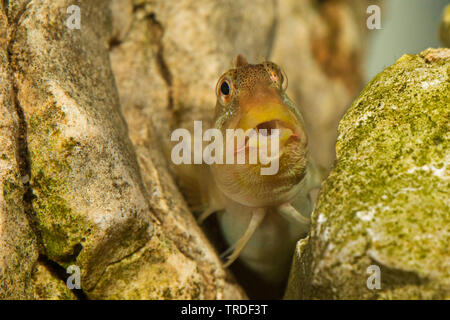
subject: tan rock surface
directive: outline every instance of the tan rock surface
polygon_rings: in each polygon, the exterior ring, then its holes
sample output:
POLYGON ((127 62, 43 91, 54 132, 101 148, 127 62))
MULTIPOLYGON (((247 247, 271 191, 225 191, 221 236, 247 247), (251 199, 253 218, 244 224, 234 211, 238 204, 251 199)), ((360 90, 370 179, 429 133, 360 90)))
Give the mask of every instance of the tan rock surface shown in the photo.
MULTIPOLYGON (((82 288, 88 298, 162 298, 164 292, 174 298, 243 298, 244 294, 228 277, 214 251, 200 231, 187 210, 171 213, 190 217, 195 234, 189 232, 189 222, 178 216, 179 226, 161 225, 155 214, 160 205, 151 198, 142 179, 134 149, 128 137, 128 131, 120 111, 119 100, 109 61, 108 42, 112 37, 112 28, 107 1, 84 1, 80 3, 82 16, 81 29, 69 30, 63 22, 68 17, 66 10, 71 1, 40 1, 1 9, 8 17, 7 30, 13 33, 6 43, 9 47, 9 61, 3 61, 4 68, 11 70, 10 86, 17 88, 12 97, 17 99, 16 107, 27 133, 22 142, 27 154, 20 155, 27 164, 23 168, 30 180, 29 187, 33 196, 27 203, 19 203, 19 210, 30 204, 30 214, 37 227, 37 236, 42 242, 42 255, 64 268, 74 263, 82 269, 82 288), (158 281, 161 267, 167 271, 167 281, 158 281), (117 266, 127 265, 126 273, 117 274, 117 266), (126 289, 113 283, 127 282, 126 289), (111 276, 113 287, 104 285, 111 276), (173 227, 178 233, 166 235, 173 227), (135 272, 146 276, 134 277, 135 272)), ((152 163, 145 163, 152 179, 152 186, 160 184, 159 175, 152 163)), ((171 207, 182 207, 182 198, 168 196, 171 207)), ((158 159, 157 150, 150 147, 147 151, 158 159)), ((26 279, 22 279, 24 286, 32 284, 26 279)), ((24 246, 24 255, 32 246, 24 246)), ((21 290, 20 286, 16 286, 8 290, 21 290)))

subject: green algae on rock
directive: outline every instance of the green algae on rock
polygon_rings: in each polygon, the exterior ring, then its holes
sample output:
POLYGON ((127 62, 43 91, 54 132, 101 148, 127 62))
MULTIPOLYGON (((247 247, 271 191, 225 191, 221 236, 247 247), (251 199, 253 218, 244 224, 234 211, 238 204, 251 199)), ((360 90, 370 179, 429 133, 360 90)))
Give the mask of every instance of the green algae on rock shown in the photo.
POLYGON ((132 147, 127 138, 127 128, 120 113, 118 97, 109 63, 109 55, 106 44, 110 26, 104 13, 108 13, 107 1, 84 2, 81 9, 92 18, 84 21, 84 28, 72 33, 62 22, 65 9, 70 5, 68 1, 48 2, 37 4, 31 2, 25 7, 19 24, 15 27, 14 40, 10 45, 10 67, 14 76, 15 93, 24 129, 24 147, 27 151, 28 173, 32 195, 28 201, 32 204, 31 213, 43 245, 42 255, 64 268, 71 264, 76 264, 82 269, 82 288, 87 291, 94 286, 108 264, 125 257, 144 245, 151 235, 151 222, 150 209, 142 185, 132 147), (96 173, 89 177, 88 172, 96 173))
POLYGON ((404 55, 393 65, 387 68, 373 79, 354 102, 340 123, 338 140, 336 146, 337 160, 334 168, 322 186, 317 206, 314 212, 310 238, 298 245, 285 298, 290 299, 324 298, 329 299, 399 299, 450 298, 450 255, 449 251, 450 233, 450 127, 450 49, 429 49, 418 55, 404 55), (371 275, 370 266, 380 267, 381 289, 369 289, 368 283, 371 275))
MULTIPOLYGON (((146 145, 144 153, 149 156, 142 172, 122 114, 108 51, 112 33, 108 0, 78 2, 83 18, 81 30, 71 30, 65 26, 66 9, 73 4, 71 0, 33 2, 21 1, 0 2, 0 38, 8 41, 0 41, 0 204, 0 298, 20 299, 67 299, 100 297, 106 299, 181 297, 186 298, 244 298, 245 294, 221 265, 220 259, 209 244, 180 196, 166 187, 170 178, 151 161, 163 162, 153 145, 146 145), (81 291, 74 295, 64 283, 65 267, 77 265, 81 272, 81 291), (167 270, 164 280, 155 284, 161 269, 167 270), (159 221, 156 213, 174 218, 159 221), (143 277, 134 277, 138 273, 147 275, 143 277), (143 178, 151 185, 148 190, 143 178), (112 280, 109 286, 104 279, 112 280), (158 200, 151 198, 158 193, 158 200), (124 282, 128 290, 123 289, 124 282)), ((115 13, 120 13, 121 4, 132 1, 114 1, 119 7, 115 13)))
MULTIPOLYGON (((18 137, 20 136, 20 127, 14 102, 12 80, 8 66, 7 41, 0 41, 0 300, 11 299, 32 299, 34 294, 31 282, 33 267, 38 257, 38 246, 36 237, 33 232, 25 209, 23 205, 23 199, 26 192, 25 183, 28 177, 22 177, 21 162, 18 156, 21 148, 18 137)), ((6 29, 7 18, 0 3, 0 39, 5 39, 7 33, 6 29)))
POLYGON ((45 265, 41 263, 37 263, 33 271, 33 277, 31 283, 33 284, 34 294, 34 298, 38 300, 75 300, 77 299, 76 295, 72 292, 63 280, 55 276, 45 265))

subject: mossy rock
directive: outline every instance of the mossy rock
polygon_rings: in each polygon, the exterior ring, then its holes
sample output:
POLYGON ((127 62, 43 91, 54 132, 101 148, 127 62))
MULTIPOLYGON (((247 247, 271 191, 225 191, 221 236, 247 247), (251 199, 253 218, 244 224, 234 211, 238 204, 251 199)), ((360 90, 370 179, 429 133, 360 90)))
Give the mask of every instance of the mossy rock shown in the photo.
POLYGON ((355 101, 340 122, 338 140, 336 146, 337 160, 334 168, 322 187, 313 217, 312 231, 309 239, 298 245, 286 295, 288 299, 308 299, 312 298, 339 299, 409 299, 450 298, 450 256, 449 251, 450 213, 450 163, 450 121, 450 49, 429 49, 418 55, 404 55, 393 65, 387 68, 370 82, 355 101), (379 267, 380 273, 380 288, 369 289, 368 282, 373 283, 373 269, 379 267))
MULTIPOLYGON (((111 68, 109 44, 117 43, 112 37, 111 0, 85 1, 78 4, 82 14, 82 29, 70 30, 64 22, 68 19, 67 9, 72 1, 41 1, 37 3, 22 0, 0 5, 0 38, 7 39, 0 44, 0 173, 0 297, 11 299, 56 299, 95 298, 109 299, 154 298, 245 298, 245 294, 222 266, 219 258, 195 222, 168 171, 165 159, 155 143, 149 141, 132 143, 128 128, 122 113, 115 77, 111 68), (70 291, 65 285, 66 271, 71 264, 80 268, 81 291, 70 291)), ((148 25, 155 15, 134 15, 132 2, 128 1, 129 25, 134 20, 143 20, 141 32, 148 33, 148 25)), ((134 40, 137 49, 149 50, 144 61, 162 60, 150 44, 134 40)), ((122 1, 115 1, 115 18, 122 13, 122 1)), ((151 119, 134 115, 145 123, 145 131, 151 127, 151 119)), ((152 102, 146 113, 155 113, 154 99, 147 99, 152 102)), ((133 66, 136 66, 136 50, 125 49, 133 54, 133 66)), ((144 88, 153 87, 140 78, 144 88)), ((144 68, 141 74, 155 76, 144 68)), ((133 83, 134 93, 147 90, 137 90, 133 83)), ((157 88, 162 92, 166 97, 166 89, 157 88)))
POLYGON ((34 299, 41 300, 76 300, 77 298, 75 294, 71 291, 64 281, 60 279, 56 276, 44 265, 40 263, 37 263, 34 269, 32 281, 34 292, 34 299))

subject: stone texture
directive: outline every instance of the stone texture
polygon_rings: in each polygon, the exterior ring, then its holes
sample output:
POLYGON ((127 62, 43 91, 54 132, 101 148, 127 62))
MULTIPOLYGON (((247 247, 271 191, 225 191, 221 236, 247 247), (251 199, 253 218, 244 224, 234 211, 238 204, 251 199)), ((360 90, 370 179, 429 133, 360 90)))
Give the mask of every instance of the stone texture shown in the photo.
POLYGON ((64 281, 57 276, 53 274, 45 264, 38 263, 33 270, 32 283, 34 291, 34 299, 41 300, 76 300, 77 296, 70 290, 64 281))
POLYGON ((450 68, 450 49, 429 49, 418 55, 405 55, 373 79, 354 102, 340 123, 337 145, 337 163, 327 180, 323 183, 317 206, 313 214, 312 232, 309 238, 298 243, 285 298, 366 299, 450 299, 450 256, 448 251, 450 238, 449 201, 450 146, 449 142, 450 68), (369 290, 365 284, 370 275, 366 270, 372 264, 381 268, 381 290, 369 290))
POLYGON ((16 105, 14 97, 14 89, 11 79, 11 71, 9 67, 8 40, 10 35, 7 26, 8 20, 2 7, 0 13, 0 299, 28 299, 33 298, 33 288, 31 284, 32 270, 38 256, 38 248, 36 238, 31 228, 23 203, 26 187, 22 178, 23 173, 21 159, 17 156, 22 152, 21 143, 23 136, 19 117, 16 111, 16 105))
POLYGON ((70 30, 63 23, 69 2, 33 3, 23 12, 11 46, 11 66, 14 71, 18 105, 22 110, 28 130, 27 137, 30 167, 28 172, 33 193, 32 208, 47 257, 63 266, 78 264, 83 271, 83 287, 88 291, 95 285, 107 265, 129 255, 144 245, 151 235, 150 211, 140 179, 133 151, 127 137, 126 126, 119 112, 118 98, 108 60, 106 37, 110 34, 104 13, 108 11, 105 3, 99 2, 95 5, 85 2, 81 9, 85 17, 82 30, 70 30))
MULTIPOLYGON (((108 49, 114 38, 122 36, 121 29, 113 29, 111 22, 117 20, 117 15, 110 15, 109 1, 80 1, 81 17, 81 30, 70 30, 64 24, 71 1, 35 1, 31 2, 12 2, 0 11, 9 19, 1 20, 9 34, 1 39, 8 48, 2 63, 2 70, 10 70, 11 75, 2 91, 8 93, 2 97, 2 117, 9 117, 1 137, 10 144, 5 144, 5 158, 2 162, 2 181, 11 181, 18 186, 7 206, 2 202, 1 233, 11 241, 17 253, 2 243, 1 256, 9 254, 6 271, 1 273, 9 282, 17 281, 14 286, 7 286, 6 296, 27 298, 73 298, 58 278, 52 276, 36 263, 37 251, 32 245, 36 236, 41 246, 40 254, 63 271, 70 264, 78 265, 82 272, 82 288, 87 298, 139 298, 143 299, 171 297, 176 298, 242 298, 246 296, 222 267, 218 258, 175 190, 173 196, 158 186, 164 184, 164 172, 156 170, 160 155, 157 148, 147 144, 144 153, 156 162, 145 161, 145 172, 141 175, 134 148, 129 138, 127 127, 121 113, 115 79, 111 69, 108 49), (16 216, 16 237, 12 237, 5 225, 16 216), (14 127, 22 129, 24 136, 16 147, 14 127), (24 148, 18 157, 24 164, 15 165, 14 148, 24 148), (159 222, 158 216, 170 212, 174 220, 159 222), (24 212, 36 227, 35 232, 28 231, 24 212), (20 182, 25 176, 30 181, 24 190, 20 182), (166 270, 165 281, 158 281, 162 269, 166 270), (31 197, 25 199, 26 188, 30 193, 31 197), (127 283, 126 287, 119 285, 120 281, 127 283), (13 170, 4 173, 3 169, 13 170)), ((125 15, 120 24, 126 26, 127 22, 125 15)))

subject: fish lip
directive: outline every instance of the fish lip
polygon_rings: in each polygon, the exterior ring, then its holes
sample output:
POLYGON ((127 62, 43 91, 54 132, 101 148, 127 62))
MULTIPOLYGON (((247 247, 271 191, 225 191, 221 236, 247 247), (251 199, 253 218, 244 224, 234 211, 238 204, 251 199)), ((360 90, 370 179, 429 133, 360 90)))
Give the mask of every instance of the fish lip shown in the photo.
POLYGON ((289 129, 293 132, 292 136, 295 136, 296 140, 301 138, 301 130, 293 124, 279 119, 272 119, 274 120, 270 120, 262 122, 256 125, 253 129, 259 132, 260 129, 268 129, 266 130, 279 129, 284 128, 289 129))
MULTIPOLYGON (((270 120, 261 122, 252 128, 246 131, 254 130, 259 135, 259 130, 264 129, 268 130, 285 128, 291 130, 292 132, 291 136, 283 143, 283 147, 284 146, 293 141, 301 141, 301 132, 300 128, 295 126, 295 125, 279 119, 274 119, 270 120)), ((250 149, 249 148, 249 136, 245 135, 245 143, 241 146, 235 146, 234 154, 250 149)), ((266 136, 270 139, 271 133, 266 136)), ((278 138, 281 139, 281 137, 278 138)))

